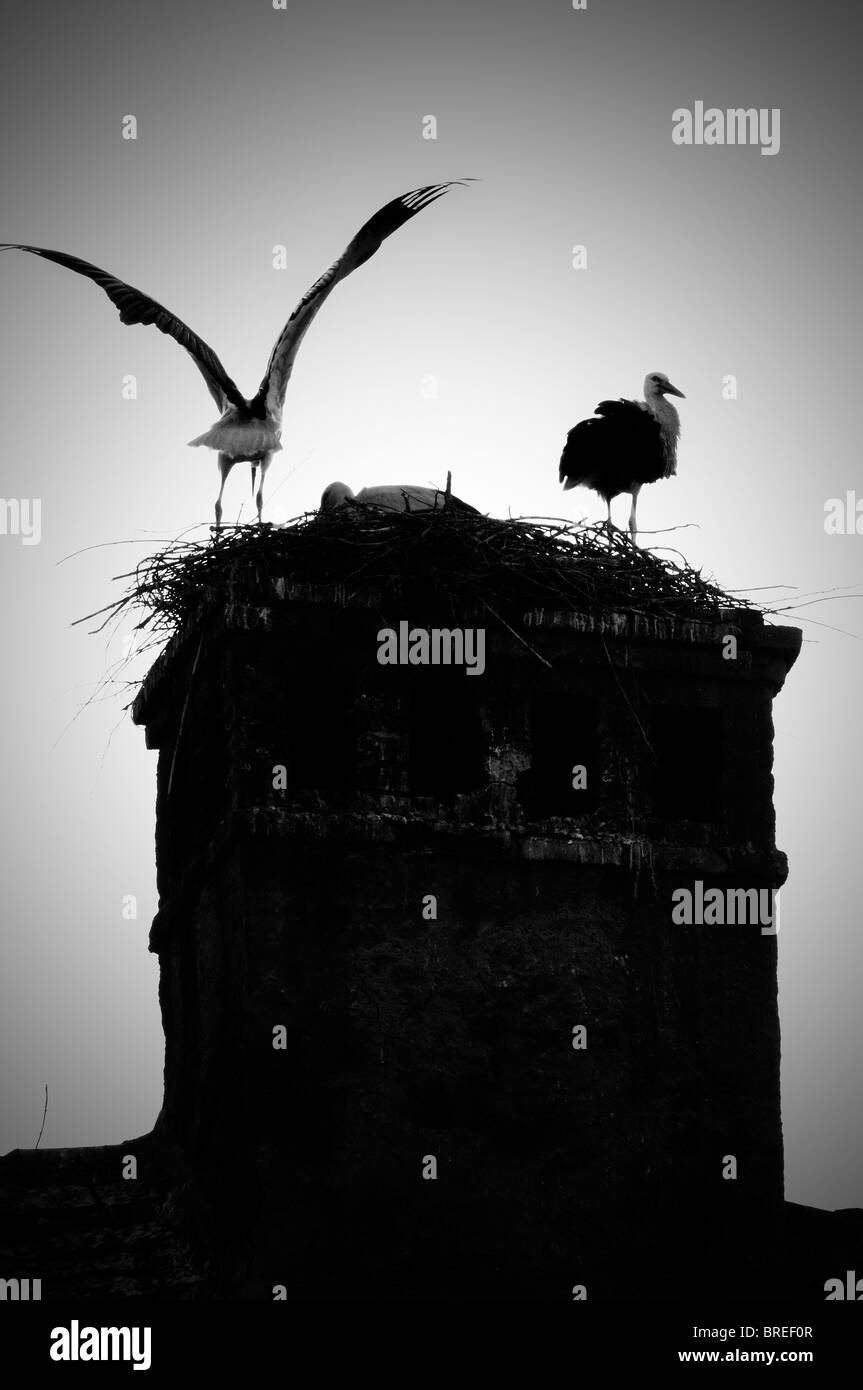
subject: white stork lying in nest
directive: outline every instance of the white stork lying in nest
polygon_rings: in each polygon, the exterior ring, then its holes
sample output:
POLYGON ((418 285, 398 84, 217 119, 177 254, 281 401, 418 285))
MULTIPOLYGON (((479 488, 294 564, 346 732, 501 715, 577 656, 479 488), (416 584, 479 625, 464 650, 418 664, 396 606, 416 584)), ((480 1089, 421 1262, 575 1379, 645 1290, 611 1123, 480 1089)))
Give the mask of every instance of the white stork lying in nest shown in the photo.
POLYGON ((435 488, 412 485, 384 485, 364 488, 356 495, 345 483, 336 481, 326 487, 321 498, 320 512, 329 512, 349 504, 354 503, 387 511, 404 512, 438 511, 449 510, 465 514, 480 515, 476 509, 449 493, 435 488))
POLYGON ((152 324, 179 343, 192 356, 222 414, 217 423, 189 443, 193 446, 205 446, 217 451, 221 484, 215 507, 216 526, 221 524, 223 491, 229 472, 238 461, 251 462, 253 496, 257 467, 262 471, 255 500, 260 524, 263 483, 274 453, 282 448, 280 437, 286 388, 300 343, 317 312, 334 287, 373 255, 387 237, 456 184, 464 184, 469 180, 457 180, 415 189, 388 203, 364 224, 343 253, 303 296, 277 339, 256 396, 247 400, 227 373, 214 351, 179 318, 148 296, 109 273, 73 255, 24 244, 0 244, 0 250, 17 249, 41 256, 88 278, 102 288, 120 312, 124 324, 152 324))
POLYGON ((680 427, 677 409, 664 397, 672 395, 684 398, 684 394, 672 384, 664 373, 652 372, 644 380, 644 401, 604 400, 596 408, 594 417, 582 421, 570 431, 560 459, 559 476, 565 490, 581 485, 591 488, 606 500, 608 513, 609 543, 612 529, 611 500, 622 493, 632 493, 632 504, 629 519, 629 530, 633 543, 636 537, 636 502, 642 485, 676 474, 676 453, 680 427))

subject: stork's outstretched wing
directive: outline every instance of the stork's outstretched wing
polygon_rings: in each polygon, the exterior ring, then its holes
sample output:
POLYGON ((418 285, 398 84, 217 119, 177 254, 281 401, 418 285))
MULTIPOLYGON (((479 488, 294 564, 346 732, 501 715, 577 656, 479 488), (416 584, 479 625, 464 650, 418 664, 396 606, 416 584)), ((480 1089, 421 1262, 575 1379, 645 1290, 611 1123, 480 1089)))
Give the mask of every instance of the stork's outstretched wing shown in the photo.
POLYGON ((24 244, 0 244, 0 250, 17 249, 41 256, 88 278, 101 287, 119 311, 123 324, 153 324, 162 332, 176 340, 193 358, 219 408, 223 413, 229 403, 242 407, 247 404, 213 350, 184 323, 168 310, 148 296, 109 273, 80 258, 64 253, 24 244))
POLYGON ((456 184, 465 184, 470 180, 454 180, 442 184, 426 186, 411 191, 385 205, 358 232, 339 259, 313 284, 300 301, 277 339, 253 405, 265 404, 267 411, 278 420, 281 415, 286 389, 298 348, 308 328, 324 301, 336 284, 371 257, 379 248, 384 240, 416 214, 456 184))

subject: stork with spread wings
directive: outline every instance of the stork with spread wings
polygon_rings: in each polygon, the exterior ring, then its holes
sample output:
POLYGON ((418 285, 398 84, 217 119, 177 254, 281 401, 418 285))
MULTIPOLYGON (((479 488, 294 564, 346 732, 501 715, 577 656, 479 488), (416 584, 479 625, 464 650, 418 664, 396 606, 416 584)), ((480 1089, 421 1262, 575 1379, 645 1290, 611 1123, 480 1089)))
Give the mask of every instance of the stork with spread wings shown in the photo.
POLYGON ((152 324, 176 341, 193 357, 222 416, 208 431, 189 442, 193 446, 205 446, 217 451, 221 485, 215 507, 216 526, 221 524, 223 491, 228 475, 236 462, 251 462, 253 495, 257 470, 260 466, 260 481, 255 498, 258 516, 261 521, 263 482, 274 453, 281 449, 281 422, 286 390, 300 343, 324 301, 337 284, 370 258, 390 235, 452 187, 469 181, 456 180, 415 189, 388 203, 366 222, 333 265, 317 280, 300 300, 276 341, 258 391, 251 400, 243 396, 213 350, 181 320, 150 297, 111 274, 76 256, 29 245, 13 243, 0 244, 0 250, 20 250, 41 256, 86 277, 102 288, 117 308, 124 324, 152 324))

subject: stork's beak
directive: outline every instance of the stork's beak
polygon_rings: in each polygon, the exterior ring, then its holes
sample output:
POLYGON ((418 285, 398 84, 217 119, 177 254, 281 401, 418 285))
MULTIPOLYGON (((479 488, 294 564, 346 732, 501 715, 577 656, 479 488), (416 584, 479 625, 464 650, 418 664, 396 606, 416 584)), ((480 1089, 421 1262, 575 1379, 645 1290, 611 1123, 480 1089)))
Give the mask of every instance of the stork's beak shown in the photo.
POLYGON ((686 399, 684 393, 670 383, 663 388, 663 394, 672 394, 678 397, 686 399))

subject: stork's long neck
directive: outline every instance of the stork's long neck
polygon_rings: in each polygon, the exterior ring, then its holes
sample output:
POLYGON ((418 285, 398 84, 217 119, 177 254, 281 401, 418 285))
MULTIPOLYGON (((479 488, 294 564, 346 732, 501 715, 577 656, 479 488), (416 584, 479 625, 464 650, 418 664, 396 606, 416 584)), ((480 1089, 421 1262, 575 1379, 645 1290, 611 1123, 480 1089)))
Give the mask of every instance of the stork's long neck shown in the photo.
POLYGON ((680 419, 676 409, 661 393, 647 398, 646 403, 648 408, 657 420, 661 428, 667 459, 666 476, 676 473, 676 456, 677 444, 680 432, 680 419))

